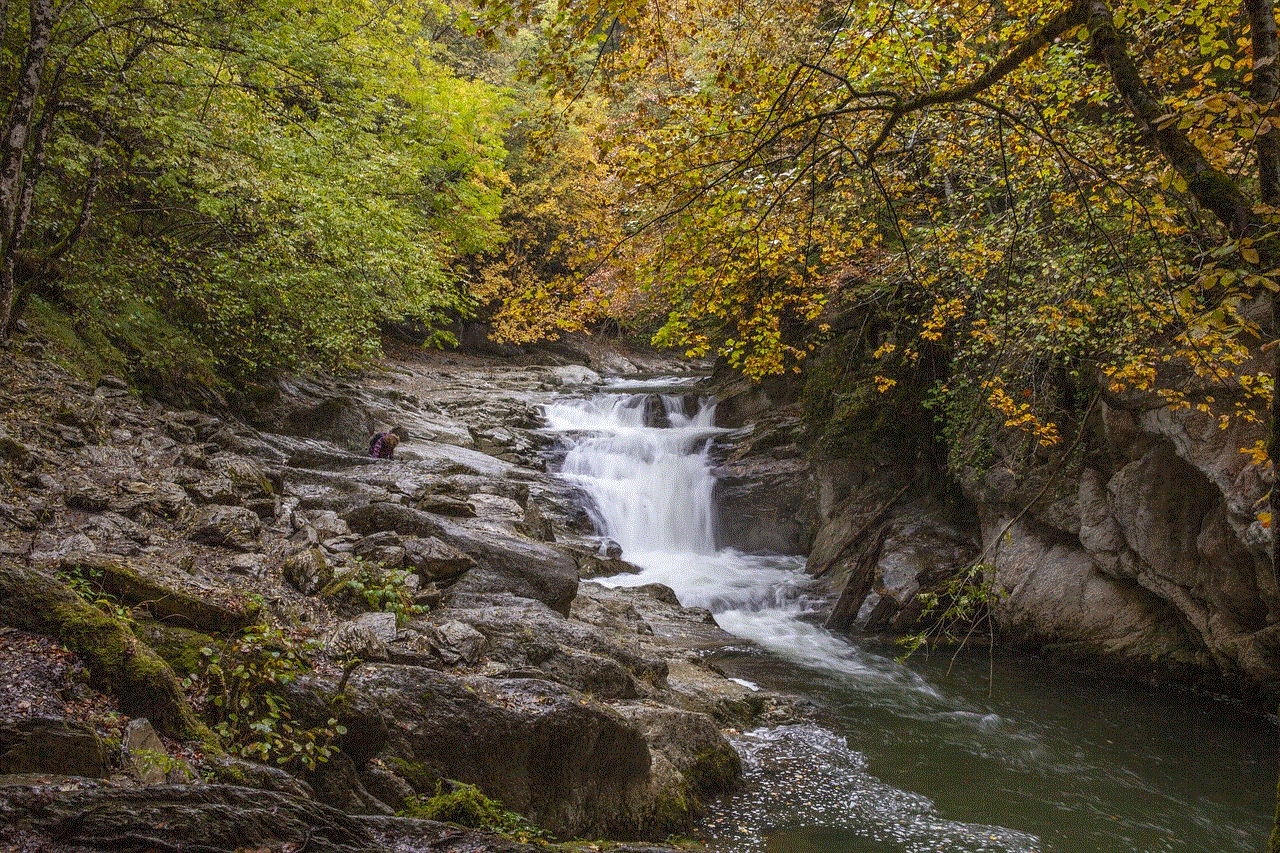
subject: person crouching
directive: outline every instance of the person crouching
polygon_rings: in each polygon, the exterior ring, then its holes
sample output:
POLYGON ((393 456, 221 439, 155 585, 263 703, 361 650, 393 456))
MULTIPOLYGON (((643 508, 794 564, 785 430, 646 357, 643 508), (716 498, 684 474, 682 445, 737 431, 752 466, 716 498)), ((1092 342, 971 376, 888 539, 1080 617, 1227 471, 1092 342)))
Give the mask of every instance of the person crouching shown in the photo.
POLYGON ((394 458, 394 452, 400 440, 398 435, 392 431, 375 433, 370 443, 369 452, 370 457, 392 460, 394 458))

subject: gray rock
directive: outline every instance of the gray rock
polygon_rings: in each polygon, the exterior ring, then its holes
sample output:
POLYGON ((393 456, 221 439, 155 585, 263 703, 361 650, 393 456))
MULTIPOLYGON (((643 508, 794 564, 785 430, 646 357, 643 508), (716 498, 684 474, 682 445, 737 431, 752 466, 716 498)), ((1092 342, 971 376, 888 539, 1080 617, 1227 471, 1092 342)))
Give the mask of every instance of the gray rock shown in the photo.
POLYGON ((254 513, 244 507, 215 505, 207 505, 197 509, 191 523, 189 537, 194 541, 209 545, 220 546, 242 551, 253 551, 259 549, 259 537, 262 531, 262 520, 254 513))
POLYGON ((436 537, 472 557, 477 562, 477 567, 462 574, 449 590, 452 595, 509 592, 522 597, 542 601, 561 613, 566 613, 577 587, 577 565, 565 554, 542 543, 496 533, 475 531, 436 515, 393 504, 379 503, 359 507, 346 514, 345 519, 355 532, 366 535, 390 529, 404 536, 436 537))
POLYGON ((92 728, 82 722, 52 717, 37 717, 0 722, 0 774, 49 773, 88 777, 106 777, 112 769, 112 761, 105 744, 92 728))
POLYGON ((356 658, 373 661, 385 661, 389 659, 388 644, 395 640, 396 632, 396 617, 394 613, 384 612, 365 613, 355 619, 337 626, 326 643, 326 652, 335 659, 356 658))
POLYGON ((711 450, 716 480, 714 499, 718 517, 717 545, 735 547, 745 551, 803 555, 808 551, 818 518, 810 476, 810 461, 801 447, 804 426, 798 418, 782 417, 747 434, 738 433, 713 443, 711 450))
POLYGON ((464 552, 433 536, 425 538, 412 537, 403 541, 403 564, 405 568, 415 570, 425 582, 447 580, 473 568, 477 565, 476 560, 464 552))
POLYGON ((363 559, 379 563, 389 568, 400 568, 405 564, 406 550, 399 535, 391 531, 383 531, 362 538, 353 543, 352 552, 363 559))
POLYGON ((731 790, 741 782, 742 767, 738 754, 721 733, 718 724, 707 714, 667 707, 639 704, 621 704, 613 706, 621 715, 639 729, 649 743, 654 756, 654 783, 661 790, 679 792, 690 804, 731 790))
POLYGON ((332 510, 321 510, 319 511, 301 511, 295 514, 295 521, 299 526, 300 532, 304 532, 308 543, 326 543, 334 539, 351 535, 351 530, 347 523, 332 510))
POLYGON ((572 836, 632 836, 642 829, 653 804, 650 750, 638 731, 606 706, 554 684, 533 680, 462 679, 420 668, 373 665, 358 669, 351 683, 397 721, 382 755, 384 762, 405 762, 440 776, 478 785, 484 792, 557 834, 572 836))
POLYGON ((170 785, 127 790, 101 783, 70 784, 33 781, 24 784, 20 776, 10 784, 0 784, 0 812, 15 824, 55 841, 58 847, 76 848, 118 846, 118 839, 154 838, 170 849, 237 850, 305 846, 320 853, 378 853, 384 849, 356 819, 317 802, 278 792, 230 785, 170 785))
POLYGON ((66 479, 64 496, 67 506, 92 512, 105 511, 111 502, 112 493, 108 490, 84 475, 73 475, 66 479))
POLYGON ((183 784, 195 777, 185 760, 172 758, 149 720, 145 718, 135 718, 127 724, 121 745, 122 764, 139 784, 146 786, 166 784, 183 784))
POLYGON ((25 469, 33 463, 35 457, 31 448, 27 445, 0 429, 0 457, 6 460, 20 469, 25 469))
POLYGON ((198 504, 216 504, 227 505, 238 503, 240 499, 232 481, 228 478, 222 477, 203 479, 188 485, 187 490, 198 504))
POLYGON ((309 548, 286 557, 282 566, 283 577, 295 589, 305 595, 314 595, 327 585, 333 578, 333 570, 327 558, 318 548, 309 548))
POLYGON ((615 640, 598 628, 574 619, 566 619, 541 603, 504 596, 481 596, 459 602, 433 614, 433 622, 462 622, 486 637, 484 652, 489 659, 603 699, 636 698, 645 689, 661 686, 668 668, 664 660, 646 655, 615 640))
POLYGON ((464 622, 453 620, 434 626, 430 634, 432 649, 445 665, 454 665, 459 663, 476 664, 482 659, 488 645, 488 640, 484 634, 464 622))
POLYGON ((255 579, 263 579, 267 573, 267 557, 261 554, 253 553, 237 554, 230 558, 227 563, 229 571, 255 579))
POLYGON ((429 494, 418 498, 415 505, 418 509, 436 514, 459 518, 468 518, 475 517, 477 513, 475 507, 467 501, 445 495, 435 494, 429 494))

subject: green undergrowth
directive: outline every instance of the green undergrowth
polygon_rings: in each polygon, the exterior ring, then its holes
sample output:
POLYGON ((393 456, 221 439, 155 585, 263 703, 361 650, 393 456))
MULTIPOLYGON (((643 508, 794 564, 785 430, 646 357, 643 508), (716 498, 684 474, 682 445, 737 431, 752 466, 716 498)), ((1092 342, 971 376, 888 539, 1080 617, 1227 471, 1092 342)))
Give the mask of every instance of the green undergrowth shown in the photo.
POLYGON ((214 356, 154 309, 139 302, 129 302, 101 309, 90 306, 57 305, 34 296, 23 317, 33 336, 45 344, 44 357, 87 381, 96 382, 102 375, 111 374, 125 378, 147 391, 172 396, 198 389, 224 389, 227 385, 218 372, 214 356))
POLYGON ((418 795, 407 800, 403 812, 404 816, 457 824, 462 826, 506 835, 525 843, 546 842, 550 836, 546 831, 532 824, 524 817, 507 809, 500 803, 488 797, 475 786, 456 782, 446 783, 437 783, 436 794, 430 797, 418 795))
POLYGON ((931 443, 936 430, 933 416, 925 411, 922 404, 936 380, 930 363, 901 366, 876 365, 871 355, 873 345, 866 341, 866 332, 852 331, 834 337, 814 354, 805 372, 805 382, 801 397, 808 434, 815 447, 832 457, 843 458, 857 457, 875 448, 912 457, 921 442, 931 443))

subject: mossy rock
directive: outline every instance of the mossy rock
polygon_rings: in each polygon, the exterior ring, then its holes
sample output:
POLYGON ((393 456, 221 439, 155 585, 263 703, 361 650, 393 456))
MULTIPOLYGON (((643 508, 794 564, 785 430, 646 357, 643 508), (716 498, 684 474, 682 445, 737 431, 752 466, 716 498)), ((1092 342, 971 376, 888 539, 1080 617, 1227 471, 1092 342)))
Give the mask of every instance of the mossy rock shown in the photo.
POLYGON ((67 584, 56 578, 14 564, 0 564, 0 623, 56 637, 83 660, 90 672, 92 685, 115 696, 125 714, 148 717, 160 732, 179 739, 198 738, 212 749, 219 749, 217 737, 195 716, 167 663, 134 635, 126 623, 103 612, 81 599, 67 584))
POLYGON ((242 630, 257 621, 261 609, 256 605, 226 605, 170 587, 136 569, 124 558, 105 554, 85 554, 67 558, 59 568, 63 575, 81 578, 102 591, 119 599, 126 604, 145 608, 157 621, 199 631, 224 634, 242 630))
POLYGON ((927 364, 894 368, 875 364, 870 348, 860 333, 848 332, 834 339, 813 357, 806 369, 804 389, 801 396, 809 436, 821 450, 835 457, 853 457, 874 450, 881 453, 906 455, 912 459, 921 441, 930 441, 936 430, 933 415, 922 406, 936 380, 927 364), (882 386, 876 382, 881 375, 892 381, 882 386))
POLYGON ((210 635, 190 629, 149 620, 142 620, 134 624, 134 633, 158 654, 178 676, 187 676, 203 672, 207 664, 203 650, 215 645, 218 641, 210 635))
POLYGON ((647 819, 647 826, 643 827, 643 835, 651 837, 660 837, 688 831, 697 815, 691 801, 678 791, 662 791, 655 797, 647 819))
POLYGON ((717 747, 698 754, 692 765, 683 772, 693 794, 700 799, 730 790, 740 785, 742 780, 742 768, 741 759, 737 752, 727 741, 717 747))
POLYGON ((419 763, 409 761, 394 756, 384 760, 389 769, 407 782, 414 791, 420 794, 440 792, 444 780, 440 773, 419 763))

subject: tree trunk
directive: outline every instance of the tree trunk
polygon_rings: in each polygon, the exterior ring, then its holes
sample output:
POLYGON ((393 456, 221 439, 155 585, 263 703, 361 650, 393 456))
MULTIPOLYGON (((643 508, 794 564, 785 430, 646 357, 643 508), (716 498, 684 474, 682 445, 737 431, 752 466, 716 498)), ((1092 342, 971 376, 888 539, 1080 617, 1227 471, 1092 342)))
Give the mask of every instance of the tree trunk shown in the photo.
POLYGON ((51 45, 55 15, 54 0, 29 0, 30 22, 26 53, 18 74, 18 85, 8 106, 3 124, 0 128, 0 343, 7 337, 7 330, 12 326, 17 284, 16 273, 20 236, 26 226, 21 214, 24 167, 45 68, 51 45))

